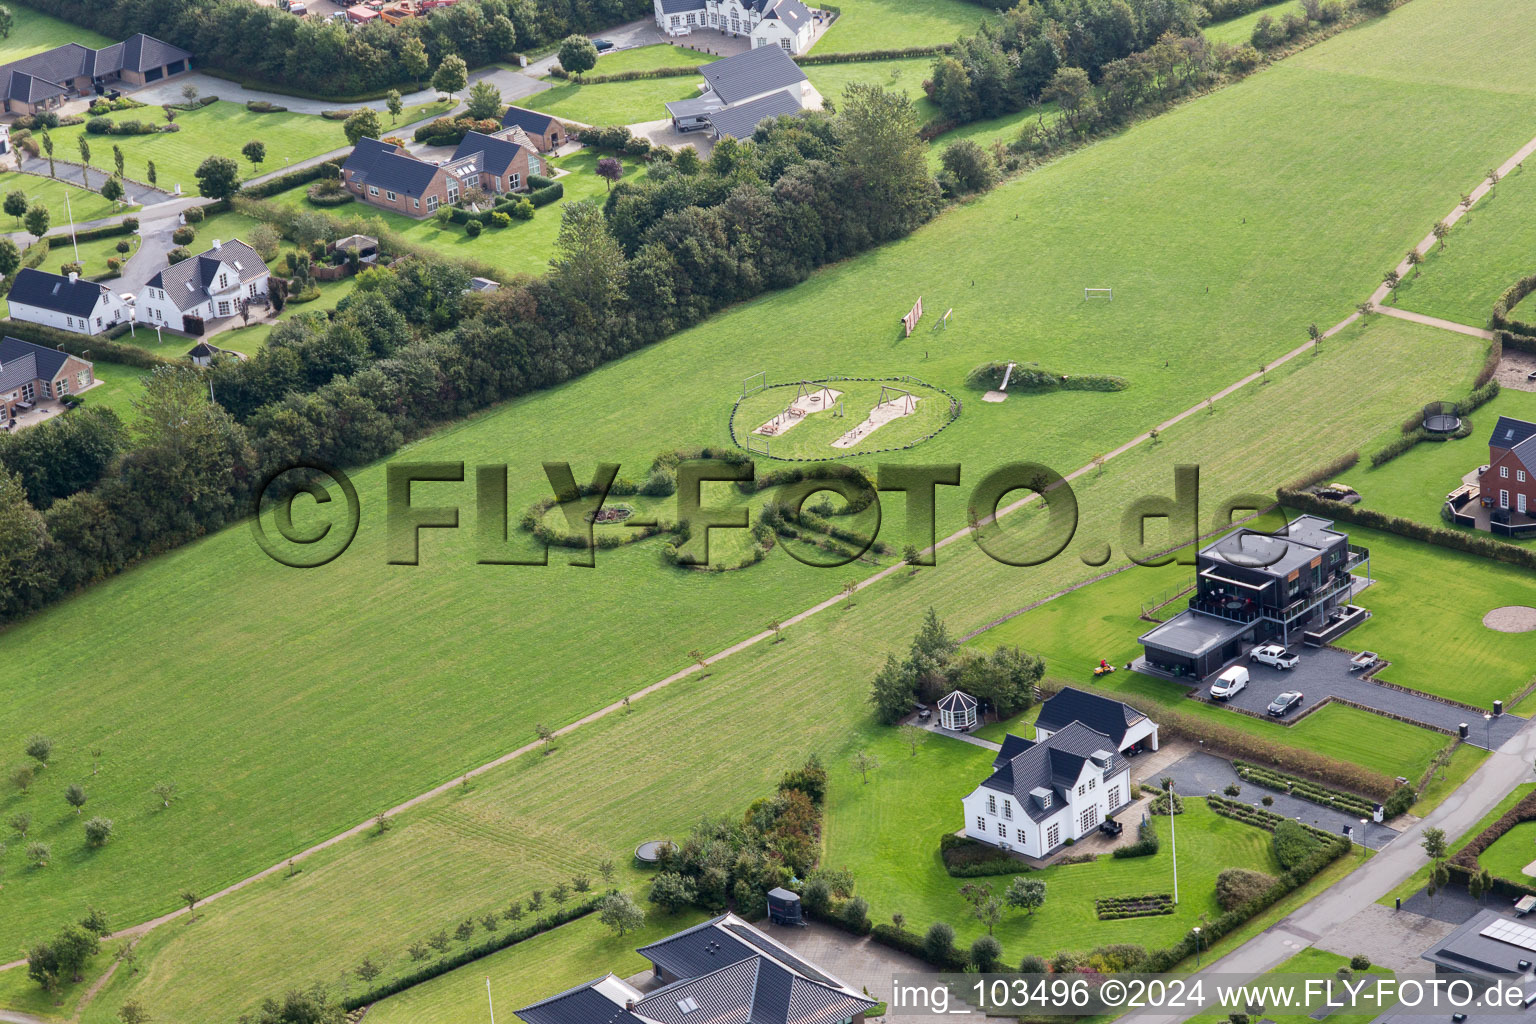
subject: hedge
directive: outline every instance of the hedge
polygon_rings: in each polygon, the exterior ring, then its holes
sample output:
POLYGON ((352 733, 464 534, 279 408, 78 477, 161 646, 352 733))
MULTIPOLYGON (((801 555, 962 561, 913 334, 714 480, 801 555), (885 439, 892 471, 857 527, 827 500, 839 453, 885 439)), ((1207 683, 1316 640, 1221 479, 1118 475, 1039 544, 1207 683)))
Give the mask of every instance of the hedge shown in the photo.
POLYGON ((1095 899, 1096 916, 1101 920, 1115 920, 1171 914, 1176 910, 1171 893, 1153 893, 1143 895, 1104 897, 1095 899))
POLYGON ((1291 490, 1302 491, 1320 483, 1330 480, 1354 467, 1360 458, 1357 451, 1351 451, 1305 474, 1285 486, 1291 490))
POLYGON ((562 182, 538 175, 529 175, 528 180, 530 192, 525 195, 535 207, 540 207, 556 201, 562 198, 564 191, 562 182))
POLYGON ((1375 813, 1376 801, 1352 793, 1330 789, 1296 775, 1234 759, 1232 763, 1239 777, 1243 780, 1308 800, 1320 805, 1351 813, 1357 816, 1368 817, 1375 813))
MULTIPOLYGON (((131 234, 138 230, 139 222, 138 217, 128 217, 115 224, 103 225, 97 227, 79 230, 75 232, 73 237, 78 241, 85 241, 131 234)), ((67 234, 48 236, 52 239, 65 239, 71 237, 67 234)))
POLYGON ((248 185, 243 188, 240 194, 249 198, 265 198, 309 183, 321 177, 328 176, 325 169, 329 166, 335 167, 339 173, 340 163, 332 160, 283 174, 261 183, 248 185))
MULTIPOLYGON (((1024 391, 1045 391, 1070 390, 1111 392, 1124 390, 1131 385, 1127 378, 1106 374, 1065 374, 1041 367, 1036 363, 1022 363, 1014 361, 1014 371, 1009 378, 1009 387, 1024 391)), ((967 376, 966 385, 977 390, 993 390, 1000 387, 1010 361, 993 361, 976 366, 967 376)))
MULTIPOLYGON (((1517 824, 1536 819, 1536 790, 1533 790, 1487 827, 1471 839, 1447 861, 1448 870, 1456 880, 1465 884, 1472 874, 1482 871, 1479 859, 1482 853, 1517 824)), ((1536 894, 1536 889, 1529 883, 1519 880, 1496 877, 1497 892, 1504 895, 1519 895, 1536 894)))
POLYGON ((1505 291, 1494 305, 1490 319, 1490 323, 1494 328, 1528 336, 1536 336, 1536 326, 1512 319, 1507 314, 1536 289, 1536 274, 1532 274, 1518 280, 1505 291))
POLYGON ((6 323, 5 334, 54 349, 62 348, 65 352, 90 361, 110 362, 149 369, 172 362, 135 346, 122 344, 112 339, 128 332, 128 326, 124 323, 106 335, 86 336, 38 324, 13 320, 6 323))
POLYGON ((965 951, 957 948, 953 949, 950 957, 943 962, 936 962, 930 955, 923 940, 923 935, 911 933, 889 924, 876 924, 869 934, 872 939, 888 947, 905 953, 920 960, 941 971, 964 971, 968 966, 968 956, 965 951))
POLYGON ((1116 859, 1126 859, 1154 855, 1160 850, 1160 842, 1156 829, 1151 819, 1147 817, 1138 826, 1138 840, 1134 843, 1113 849, 1112 857, 1116 859))
POLYGON ((289 108, 262 100, 248 100, 245 105, 248 111, 259 113, 264 113, 287 112, 289 108))
POLYGON ((562 909, 521 928, 513 929, 473 946, 466 947, 429 965, 343 1000, 343 1008, 349 1012, 371 1004, 462 966, 592 913, 596 910, 603 897, 596 896, 583 903, 572 904, 569 909, 562 909))
POLYGON ((966 878, 1025 873, 1033 869, 989 845, 972 838, 947 832, 940 836, 939 848, 946 872, 953 877, 966 878))
POLYGON ((806 54, 795 58, 796 63, 801 66, 824 64, 851 63, 897 59, 909 57, 929 56, 950 52, 955 48, 953 43, 938 44, 900 48, 861 51, 806 54))

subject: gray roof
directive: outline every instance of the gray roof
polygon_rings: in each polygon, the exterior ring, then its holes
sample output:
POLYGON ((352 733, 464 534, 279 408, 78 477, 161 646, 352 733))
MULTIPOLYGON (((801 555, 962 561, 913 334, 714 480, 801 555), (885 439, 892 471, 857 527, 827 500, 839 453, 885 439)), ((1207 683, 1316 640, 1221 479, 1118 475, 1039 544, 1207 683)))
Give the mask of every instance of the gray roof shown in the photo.
POLYGON ((515 125, 533 134, 542 134, 551 126, 556 123, 556 119, 548 114, 515 106, 509 106, 502 119, 501 124, 503 128, 509 128, 515 125))
POLYGON ((233 266, 241 283, 252 281, 269 271, 257 252, 244 242, 234 238, 158 273, 147 282, 147 287, 163 289, 181 311, 199 305, 210 297, 210 288, 215 282, 219 266, 224 263, 233 266))
POLYGON ((18 70, 0 69, 0 73, 5 75, 5 98, 31 104, 35 104, 54 96, 65 96, 69 91, 64 87, 18 70))
POLYGON ((666 102, 665 106, 671 116, 675 118, 709 116, 722 109, 724 105, 719 99, 712 94, 705 94, 700 96, 677 101, 666 102))
POLYGON ((1187 610, 1139 637, 1141 643, 1157 647, 1190 657, 1196 658, 1232 640, 1251 628, 1251 623, 1235 622, 1187 610))
POLYGON ((644 1019, 630 1012, 595 988, 613 976, 609 975, 580 985, 515 1011, 516 1015, 528 1024, 649 1024, 644 1019))
POLYGON ((7 76, 7 98, 30 102, 62 93, 64 84, 81 77, 97 78, 126 71, 141 72, 192 58, 190 52, 140 32, 125 41, 96 50, 73 42, 22 58, 0 68, 0 75, 7 76))
POLYGON ((173 63, 180 60, 191 60, 192 54, 188 51, 140 32, 121 43, 121 69, 141 72, 173 63))
POLYGON ((1497 447, 1511 450, 1522 463, 1529 467, 1536 468, 1536 440, 1536 423, 1500 415, 1489 441, 1490 448, 1497 447))
POLYGON ((662 14, 680 14, 692 11, 704 10, 706 6, 705 0, 661 0, 662 14))
POLYGON ((1487 976, 1499 974, 1523 974, 1529 969, 1520 967, 1520 961, 1536 962, 1536 928, 1508 917, 1494 910, 1482 910, 1452 931, 1423 954, 1422 959, 1451 970, 1487 976))
POLYGON ((448 163, 455 164, 462 160, 474 159, 478 170, 497 175, 505 174, 523 150, 521 145, 511 140, 469 131, 465 136, 448 163))
POLYGON ((395 146, 367 137, 360 139, 343 165, 343 179, 414 197, 422 195, 438 171, 439 166, 403 152, 395 146))
POLYGON ((1084 762, 1094 755, 1112 749, 1114 745, 1109 737, 1079 722, 1074 722, 1059 732, 1022 750, 1007 762, 998 766, 982 786, 1012 795, 1033 820, 1039 821, 1058 812, 1059 806, 1043 809, 1030 796, 1033 790, 1046 789, 1058 793, 1074 784, 1082 774, 1084 762))
POLYGON ((791 30, 796 32, 811 20, 811 10, 800 0, 769 0, 762 16, 766 19, 777 19, 783 21, 791 30))
POLYGON ((1146 716, 1128 705, 1116 700, 1072 687, 1064 687, 1061 691, 1044 701, 1036 722, 1037 727, 1052 732, 1059 731, 1074 722, 1081 722, 1108 737, 1119 747, 1131 725, 1143 720, 1146 716))
POLYGON ((704 65, 701 71, 713 92, 727 105, 768 92, 787 88, 807 81, 807 77, 795 62, 781 47, 772 45, 759 47, 704 65))
MULTIPOLYGON (((761 122, 780 115, 800 113, 802 109, 798 98, 789 90, 782 90, 740 105, 730 106, 710 116, 711 125, 717 137, 749 138, 761 122)), ((764 47, 764 49, 780 49, 777 47, 764 47)))
POLYGON ((19 303, 79 317, 88 317, 94 310, 103 294, 109 294, 109 289, 103 285, 78 277, 72 281, 67 277, 30 268, 22 268, 16 272, 8 297, 11 304, 19 303))
POLYGON ((1307 566, 1329 546, 1347 535, 1332 528, 1332 521, 1305 514, 1272 534, 1245 528, 1234 531, 1201 550, 1201 556, 1242 568, 1257 571, 1273 577, 1286 577, 1292 572, 1307 566))
POLYGON ((0 339, 0 390, 8 391, 24 384, 39 380, 53 380, 62 368, 69 357, 65 352, 7 336, 0 339))

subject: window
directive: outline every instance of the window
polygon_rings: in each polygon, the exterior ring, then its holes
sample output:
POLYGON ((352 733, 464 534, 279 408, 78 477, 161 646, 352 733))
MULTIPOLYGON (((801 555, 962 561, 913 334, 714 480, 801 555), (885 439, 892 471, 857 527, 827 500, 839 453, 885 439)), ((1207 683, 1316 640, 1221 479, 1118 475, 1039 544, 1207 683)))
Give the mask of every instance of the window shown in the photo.
POLYGON ((479 185, 479 173, 468 175, 465 179, 466 187, 471 187, 479 185))
POLYGON ((510 191, 517 191, 521 186, 521 177, 520 173, 513 173, 508 175, 508 187, 510 191))
POLYGON ((439 205, 438 197, 429 195, 427 198, 427 208, 428 212, 434 211, 439 205))
POLYGON ((1509 493, 1507 490, 1501 489, 1499 493, 1499 507, 1505 509, 1509 509, 1509 493))
POLYGON ((1519 492, 1517 495, 1517 510, 1522 514, 1527 512, 1527 495, 1523 492, 1519 492))
POLYGON ((495 192, 500 193, 501 191, 501 179, 499 175, 493 176, 493 188, 495 192))
POLYGON ((1082 796, 1086 795, 1086 785, 1080 784, 1077 788, 1077 795, 1082 796))
POLYGON ((90 371, 81 370, 76 375, 76 384, 78 388, 83 389, 89 386, 91 380, 90 371))
POLYGON ((1080 828, 1080 834, 1086 833, 1096 826, 1098 822, 1098 810, 1096 806, 1091 806, 1081 813, 1079 822, 1080 828))
POLYGON ((72 328, 75 326, 73 317, 66 315, 66 321, 67 327, 72 328))
POLYGON ((1007 827, 1003 822, 998 822, 996 827, 998 835, 1006 840, 1007 832, 1007 827))
POLYGON ((397 201, 397 195, 394 191, 386 190, 386 199, 391 202, 397 201))
POLYGON ((34 397, 34 391, 32 383, 29 382, 22 385, 21 390, 22 401, 31 402, 34 397))
POLYGON ((1526 481, 1526 474, 1524 470, 1516 470, 1516 481, 1522 483, 1526 481))
POLYGON ((1013 816, 1011 802, 1010 800, 1005 799, 1003 803, 1003 817, 1011 820, 1013 816))
POLYGON ((255 282, 248 283, 248 296, 252 298, 257 297, 257 286, 255 282))
POLYGON ((1027 833, 1022 829, 1017 829, 1015 834, 1017 843, 1022 846, 1027 844, 1027 833))
POLYGON ((102 317, 98 316, 96 318, 96 327, 100 329, 103 325, 103 321, 102 317))
POLYGON ((1088 781, 1087 786, 1090 791, 1094 790, 1096 787, 1096 779, 1090 778, 1088 781))
POLYGON ((1509 470, 1507 466, 1500 466, 1500 478, 1508 478, 1509 474, 1509 470))
POLYGON ((157 309, 154 312, 155 318, 158 320, 163 319, 161 310, 157 309))
POLYGON ((368 186, 368 194, 372 196, 379 196, 379 189, 375 186, 368 186))
POLYGON ((457 202, 459 193, 457 187, 451 182, 450 186, 447 190, 446 195, 447 201, 451 204, 457 202))
POLYGON ((988 800, 988 813, 996 815, 997 811, 996 796, 989 795, 988 800))
POLYGON ((420 208, 420 200, 416 198, 413 198, 412 201, 413 208, 418 209, 420 208))
POLYGON ((793 48, 790 40, 786 38, 780 41, 780 44, 786 52, 792 54, 793 52, 793 48))
POLYGON ((227 287, 227 273, 221 272, 218 278, 218 286, 221 290, 227 287))
POLYGON ((1061 840, 1059 824, 1053 824, 1048 827, 1046 834, 1046 849, 1050 849, 1060 845, 1061 840))
POLYGON ((986 832, 986 820, 984 816, 977 816, 976 822, 978 831, 982 832, 986 832))
POLYGON ((734 13, 730 19, 730 23, 731 31, 735 32, 739 32, 741 27, 739 18, 734 13))
POLYGON ((218 302, 218 315, 221 317, 229 316, 231 312, 230 302, 226 300, 222 300, 218 302))
POLYGON ((69 383, 67 377, 65 378, 61 378, 57 383, 57 392, 61 397, 69 393, 69 383))
POLYGON ((1121 791, 1119 785, 1110 788, 1108 798, 1108 803, 1111 808, 1118 807, 1121 803, 1121 791))

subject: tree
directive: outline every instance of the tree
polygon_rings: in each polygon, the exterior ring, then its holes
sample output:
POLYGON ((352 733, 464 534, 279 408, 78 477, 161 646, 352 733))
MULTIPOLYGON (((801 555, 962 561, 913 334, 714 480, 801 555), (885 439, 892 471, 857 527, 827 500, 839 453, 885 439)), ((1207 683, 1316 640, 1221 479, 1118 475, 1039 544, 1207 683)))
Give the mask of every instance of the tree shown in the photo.
POLYGON ((556 292, 572 306, 578 326, 583 329, 597 329, 606 318, 609 310, 622 292, 625 273, 624 251, 610 231, 600 205, 594 199, 565 203, 562 208, 561 224, 551 265, 550 282, 556 292))
POLYGON ((26 858, 34 867, 41 868, 47 865, 51 856, 51 846, 44 842, 31 842, 26 849, 26 858))
POLYGON ((988 935, 992 934, 993 928, 1001 921, 1003 912, 1003 901, 992 894, 990 885, 982 883, 972 883, 961 887, 960 894, 971 906, 973 914, 987 929, 988 935))
POLYGON ((370 957, 365 957, 354 970, 354 974, 367 985, 382 973, 382 968, 373 962, 370 957))
POLYGON ((613 892, 602 898, 598 905, 599 920, 610 928, 621 938, 628 932, 639 930, 645 923, 645 910, 627 893, 613 892))
POLYGON ((349 143, 355 147, 363 137, 378 139, 383 135, 382 125, 377 112, 367 108, 363 108, 356 111, 348 117, 344 123, 344 131, 349 143))
POLYGON ((104 182, 100 191, 102 196, 109 201, 114 203, 123 199, 124 189, 118 178, 114 176, 109 178, 104 182))
POLYGON ((34 735, 27 740, 24 751, 27 756, 38 762, 40 767, 46 768, 54 746, 53 740, 43 735, 34 735))
POLYGON ((1439 248, 1443 250, 1445 247, 1445 239, 1448 234, 1450 229, 1448 224, 1443 220, 1436 223, 1432 230, 1432 234, 1439 244, 1439 248))
POLYGON ((867 785, 869 773, 879 767, 879 761, 877 756, 868 750, 860 750, 853 755, 852 762, 853 769, 860 774, 863 783, 867 785))
POLYGON ((411 80, 419 82, 425 78, 429 65, 429 59, 424 45, 418 36, 411 35, 405 37, 400 46, 399 53, 401 65, 411 80))
POLYGON ((82 178, 84 186, 89 190, 89 173, 91 150, 86 134, 82 133, 77 139, 77 146, 82 159, 82 178))
POLYGON ((271 998, 265 999, 255 1017, 239 1017, 239 1024, 344 1024, 346 1016, 343 1006, 332 1001, 323 987, 318 985, 307 992, 291 991, 285 994, 281 1000, 271 998))
POLYGON ((216 201, 230 198, 238 191, 240 184, 238 165, 233 159, 217 156, 211 156, 204 159, 195 172, 201 195, 216 201))
POLYGON ((446 951, 452 943, 446 930, 441 930, 429 938, 428 943, 431 947, 439 952, 446 951))
POLYGON ((247 161, 257 168, 263 163, 266 157, 266 148, 264 143, 259 140, 251 139, 243 146, 241 152, 247 161))
POLYGON ((31 207, 27 212, 24 218, 24 225, 27 231, 39 239, 48 231, 51 221, 49 210, 40 203, 31 207))
POLYGON ((18 226, 20 226, 22 216, 28 211, 28 200, 25 190, 17 189, 6 194, 3 205, 4 212, 14 218, 18 226))
POLYGON ((1414 275, 1417 276, 1418 272, 1417 268, 1422 263, 1423 259, 1422 255, 1416 250, 1409 250, 1405 258, 1406 263, 1414 269, 1414 275))
POLYGON ((782 622, 777 619, 773 619, 768 622, 767 627, 773 634, 773 642, 778 644, 782 639, 782 622))
POLYGON ((690 904, 698 897, 692 881, 684 876, 675 872, 662 872, 656 876, 651 885, 648 895, 649 901, 658 905, 670 914, 690 904))
POLYGON ((173 783, 165 782, 159 782, 153 788, 153 793, 161 800, 163 808, 168 808, 176 792, 176 787, 173 783))
POLYGON ((555 902, 557 909, 562 908, 565 903, 568 902, 572 895, 571 888, 562 882, 556 884, 549 892, 550 899, 555 902))
POLYGON ((11 780, 22 793, 28 792, 35 778, 35 771, 31 765, 23 765, 16 768, 11 775, 11 780))
POLYGON ((964 139, 945 147, 941 157, 942 165, 947 175, 947 181, 954 192, 964 194, 984 191, 992 187, 999 175, 997 162, 992 153, 971 139, 964 139))
POLYGON ((1310 340, 1316 345, 1322 338, 1322 331, 1314 321, 1308 328, 1308 335, 1310 340))
POLYGON ((1448 854, 1448 847, 1446 834, 1443 829, 1433 827, 1425 829, 1420 844, 1424 850, 1427 857, 1436 862, 1444 859, 1448 854))
POLYGON ((42 134, 42 145, 49 162, 49 177, 55 177, 54 151, 54 143, 48 130, 45 128, 42 134))
POLYGON ((8 7, 0 6, 0 38, 8 38, 11 33, 13 26, 13 17, 12 13, 8 7))
POLYGON ((608 189, 611 190, 612 185, 620 180, 623 175, 623 167, 620 160, 611 156, 599 157, 596 166, 596 173, 605 180, 608 189))
POLYGON ((182 891, 179 895, 179 899, 186 904, 189 914, 195 911, 195 907, 200 900, 200 897, 195 890, 189 888, 182 891))
POLYGON ((914 724, 908 724, 900 727, 899 732, 905 742, 909 745, 911 756, 915 757, 918 750, 927 740, 931 734, 926 729, 914 724))
POLYGON ((187 106, 191 106, 197 101, 199 93, 198 89, 194 84, 188 83, 182 87, 181 93, 187 106))
POLYGON ((114 168, 116 176, 120 178, 125 174, 125 155, 120 145, 114 144, 112 148, 113 152, 114 168))
POLYGON ((855 196, 876 240, 884 240, 904 233, 931 216, 938 206, 938 188, 928 171, 927 146, 918 135, 919 120, 915 107, 905 93, 890 93, 869 83, 852 83, 845 89, 835 121, 839 155, 847 170, 851 196, 855 196))
POLYGON ((544 744, 544 753, 546 756, 551 752, 554 733, 552 729, 542 723, 536 723, 535 728, 536 734, 541 742, 544 744))
POLYGON ((1046 896, 1046 884, 1043 880, 1021 876, 1013 878, 1004 894, 1004 901, 1012 908, 1024 910, 1031 915, 1044 904, 1046 896))
POLYGON ((873 679, 869 701, 874 706, 877 718, 884 724, 892 725, 913 711, 915 683, 908 665, 898 661, 894 655, 888 655, 885 664, 873 679))
POLYGON ((114 823, 111 819, 98 815, 84 822, 84 830, 88 846, 95 848, 103 846, 111 838, 114 828, 114 823))
POLYGON ((93 906, 88 908, 85 916, 80 922, 80 926, 104 938, 111 933, 108 915, 105 910, 93 906))
POLYGON ((123 1024, 148 1024, 152 1019, 142 1005, 135 1000, 130 999, 121 1006, 118 1012, 118 1020, 123 1024))
POLYGON ((8 823, 11 828, 17 833, 19 838, 25 840, 32 822, 32 817, 30 813, 24 812, 19 812, 11 817, 8 823))
POLYGON ((558 51, 558 61, 564 70, 579 80, 582 74, 596 66, 598 55, 596 48, 591 39, 579 34, 573 34, 563 38, 558 51))
POLYGON ((464 59, 456 54, 448 54, 440 63, 432 78, 432 86, 439 91, 448 94, 451 99, 458 92, 464 89, 467 83, 467 67, 464 59))
POLYGON ((1075 129, 1086 120, 1093 106, 1093 87, 1087 71, 1081 68, 1068 66, 1057 69, 1042 94, 1044 100, 1057 102, 1071 127, 1075 129))
POLYGON ((1383 281, 1392 293, 1395 295, 1396 289, 1400 283, 1401 278, 1397 270, 1394 269, 1387 272, 1383 277, 1383 281))
POLYGON ((500 91, 490 80, 481 80, 471 87, 467 101, 466 116, 478 120, 499 119, 504 111, 500 91))
POLYGON ((157 179, 157 172, 154 160, 147 161, 146 178, 147 182, 152 186, 156 185, 157 179))
POLYGON ((87 795, 80 785, 72 783, 65 789, 65 798, 67 803, 74 807, 77 815, 81 814, 81 809, 88 799, 87 795))
POLYGON ((925 959, 934 964, 945 964, 953 954, 955 935, 954 928, 944 921, 937 921, 930 926, 924 936, 923 943, 925 959))
POLYGON ((615 874, 615 865, 611 859, 606 859, 598 865, 598 871, 605 883, 611 883, 615 874))
POLYGON ((681 174, 688 177, 696 176, 703 167, 703 163, 693 146, 688 145, 680 147, 673 161, 673 167, 681 174))
POLYGON ((391 116, 392 124, 398 123, 398 119, 403 110, 403 99, 398 89, 392 89, 388 91, 385 99, 386 107, 391 116))
POLYGON ((987 973, 996 971, 1000 965, 1002 956, 1002 947, 998 940, 990 934, 984 936, 980 936, 973 942, 969 952, 969 959, 971 964, 978 972, 987 973))

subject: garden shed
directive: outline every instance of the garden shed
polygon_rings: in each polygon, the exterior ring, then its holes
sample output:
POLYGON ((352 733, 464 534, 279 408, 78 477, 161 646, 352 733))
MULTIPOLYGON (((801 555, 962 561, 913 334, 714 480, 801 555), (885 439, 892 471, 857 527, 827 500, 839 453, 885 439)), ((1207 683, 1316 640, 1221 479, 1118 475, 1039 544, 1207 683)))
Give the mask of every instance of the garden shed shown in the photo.
POLYGON ((943 728, 956 731, 964 731, 976 726, 978 719, 978 704, 975 698, 961 691, 956 690, 943 697, 938 703, 940 724, 943 728))

